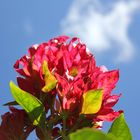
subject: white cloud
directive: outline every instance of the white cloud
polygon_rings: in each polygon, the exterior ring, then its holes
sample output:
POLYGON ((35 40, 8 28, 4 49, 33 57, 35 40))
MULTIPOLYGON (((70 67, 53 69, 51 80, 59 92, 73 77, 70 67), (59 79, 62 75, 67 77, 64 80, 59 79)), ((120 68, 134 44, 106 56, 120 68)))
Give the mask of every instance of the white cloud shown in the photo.
POLYGON ((28 35, 32 35, 34 32, 33 26, 30 20, 28 19, 27 19, 23 21, 23 28, 24 32, 28 35))
POLYGON ((116 57, 115 55, 115 59, 119 62, 124 62, 128 61, 132 59, 134 55, 135 49, 128 35, 128 32, 129 26, 132 20, 134 12, 140 7, 140 1, 134 0, 120 0, 110 3, 101 2, 100 0, 74 0, 70 8, 68 13, 64 19, 62 21, 62 33, 69 35, 75 36, 79 36, 83 42, 85 42, 91 50, 92 50, 97 54, 99 54, 103 52, 113 48, 118 50, 118 53, 116 57))

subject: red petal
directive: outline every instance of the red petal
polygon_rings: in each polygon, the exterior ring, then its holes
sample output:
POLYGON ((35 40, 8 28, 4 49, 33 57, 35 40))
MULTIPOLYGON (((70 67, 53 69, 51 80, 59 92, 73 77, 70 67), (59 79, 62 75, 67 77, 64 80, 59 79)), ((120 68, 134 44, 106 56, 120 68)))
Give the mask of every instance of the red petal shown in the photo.
POLYGON ((33 94, 34 94, 35 90, 34 88, 33 81, 30 79, 26 78, 26 79, 19 77, 17 77, 17 81, 19 86, 21 89, 33 94), (27 87, 27 85, 28 85, 28 86, 27 87))
POLYGON ((118 101, 121 95, 122 94, 118 95, 113 95, 106 98, 103 105, 105 108, 112 108, 118 101))
POLYGON ((119 78, 119 71, 117 70, 113 70, 115 71, 110 71, 103 73, 102 73, 99 75, 97 81, 98 79, 98 88, 100 88, 104 89, 104 97, 110 94, 112 90, 113 89, 114 89, 117 82, 119 78))
MULTIPOLYGON (((98 115, 97 118, 104 121, 112 121, 118 117, 119 117, 119 115, 123 112, 121 111, 117 111, 119 112, 113 111, 111 108, 110 110, 106 110, 105 114, 103 115, 98 115)), ((105 110, 104 109, 104 111, 105 111, 105 110)))

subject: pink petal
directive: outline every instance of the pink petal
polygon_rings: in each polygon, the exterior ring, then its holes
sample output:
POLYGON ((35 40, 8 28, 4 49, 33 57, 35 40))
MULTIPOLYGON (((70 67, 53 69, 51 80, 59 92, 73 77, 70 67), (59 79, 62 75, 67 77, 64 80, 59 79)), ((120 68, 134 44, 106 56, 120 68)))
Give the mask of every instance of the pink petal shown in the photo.
POLYGON ((123 112, 121 111, 117 111, 119 112, 113 111, 112 108, 109 112, 104 115, 98 115, 97 118, 104 121, 112 121, 118 117, 119 117, 119 115, 123 112))
POLYGON ((122 94, 118 95, 112 95, 106 98, 104 102, 104 106, 107 108, 110 108, 114 106, 118 101, 121 95, 122 94))

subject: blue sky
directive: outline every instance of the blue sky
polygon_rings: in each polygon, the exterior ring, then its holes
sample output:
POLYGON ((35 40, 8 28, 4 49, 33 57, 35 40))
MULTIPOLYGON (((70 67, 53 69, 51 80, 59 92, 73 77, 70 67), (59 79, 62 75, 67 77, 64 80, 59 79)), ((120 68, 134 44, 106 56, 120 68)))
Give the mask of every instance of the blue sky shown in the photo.
MULTIPOLYGON (((104 65, 108 67, 108 69, 120 69, 120 80, 114 93, 121 93, 123 94, 119 102, 115 108, 124 110, 126 119, 131 129, 134 140, 139 140, 140 136, 139 132, 140 128, 139 118, 140 114, 140 109, 138 109, 140 105, 140 95, 139 91, 140 83, 139 81, 140 77, 140 46, 139 48, 140 40, 140 4, 139 0, 119 0, 114 2, 113 0, 106 0, 105 4, 103 0, 73 0, 69 1, 63 0, 58 1, 54 0, 43 0, 39 1, 31 0, 11 0, 13 1, 5 0, 0 0, 0 15, 1 19, 0 24, 0 47, 1 57, 0 62, 1 66, 0 75, 0 114, 3 114, 7 109, 6 107, 2 107, 3 104, 13 99, 9 90, 9 81, 11 80, 16 81, 16 74, 13 68, 13 65, 16 60, 25 54, 30 46, 34 44, 44 42, 51 38, 62 34, 80 37, 82 41, 86 43, 88 47, 94 54, 98 65, 104 65)), ((30 140, 35 139, 34 134, 27 139, 30 140)), ((107 125, 103 128, 106 129, 107 125)))

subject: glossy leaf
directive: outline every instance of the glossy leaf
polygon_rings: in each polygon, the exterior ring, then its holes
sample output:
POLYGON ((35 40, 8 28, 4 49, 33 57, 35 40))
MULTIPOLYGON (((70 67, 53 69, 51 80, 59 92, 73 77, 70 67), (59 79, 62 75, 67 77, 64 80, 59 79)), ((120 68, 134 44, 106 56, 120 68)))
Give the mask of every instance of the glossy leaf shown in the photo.
POLYGON ((50 71, 48 67, 48 65, 46 61, 44 61, 43 66, 43 72, 45 83, 45 85, 42 89, 43 92, 48 92, 55 88, 57 83, 57 81, 55 77, 50 71))
POLYGON ((119 118, 116 119, 113 123, 109 131, 109 135, 111 133, 112 134, 118 138, 118 140, 132 140, 132 138, 130 130, 124 118, 124 114, 122 113, 119 118))
POLYGON ((28 114, 30 118, 34 125, 38 125, 42 127, 43 127, 43 126, 45 123, 45 111, 44 107, 41 102, 40 100, 39 100, 34 96, 29 93, 22 90, 18 87, 11 81, 10 84, 10 88, 13 96, 16 101, 28 114))
POLYGON ((102 102, 102 90, 91 90, 83 94, 83 102, 81 114, 94 114, 98 112, 101 106, 102 102))
POLYGON ((75 132, 70 134, 69 137, 70 140, 118 140, 112 135, 108 135, 106 134, 101 131, 91 128, 84 128, 80 130, 78 130, 75 132))

